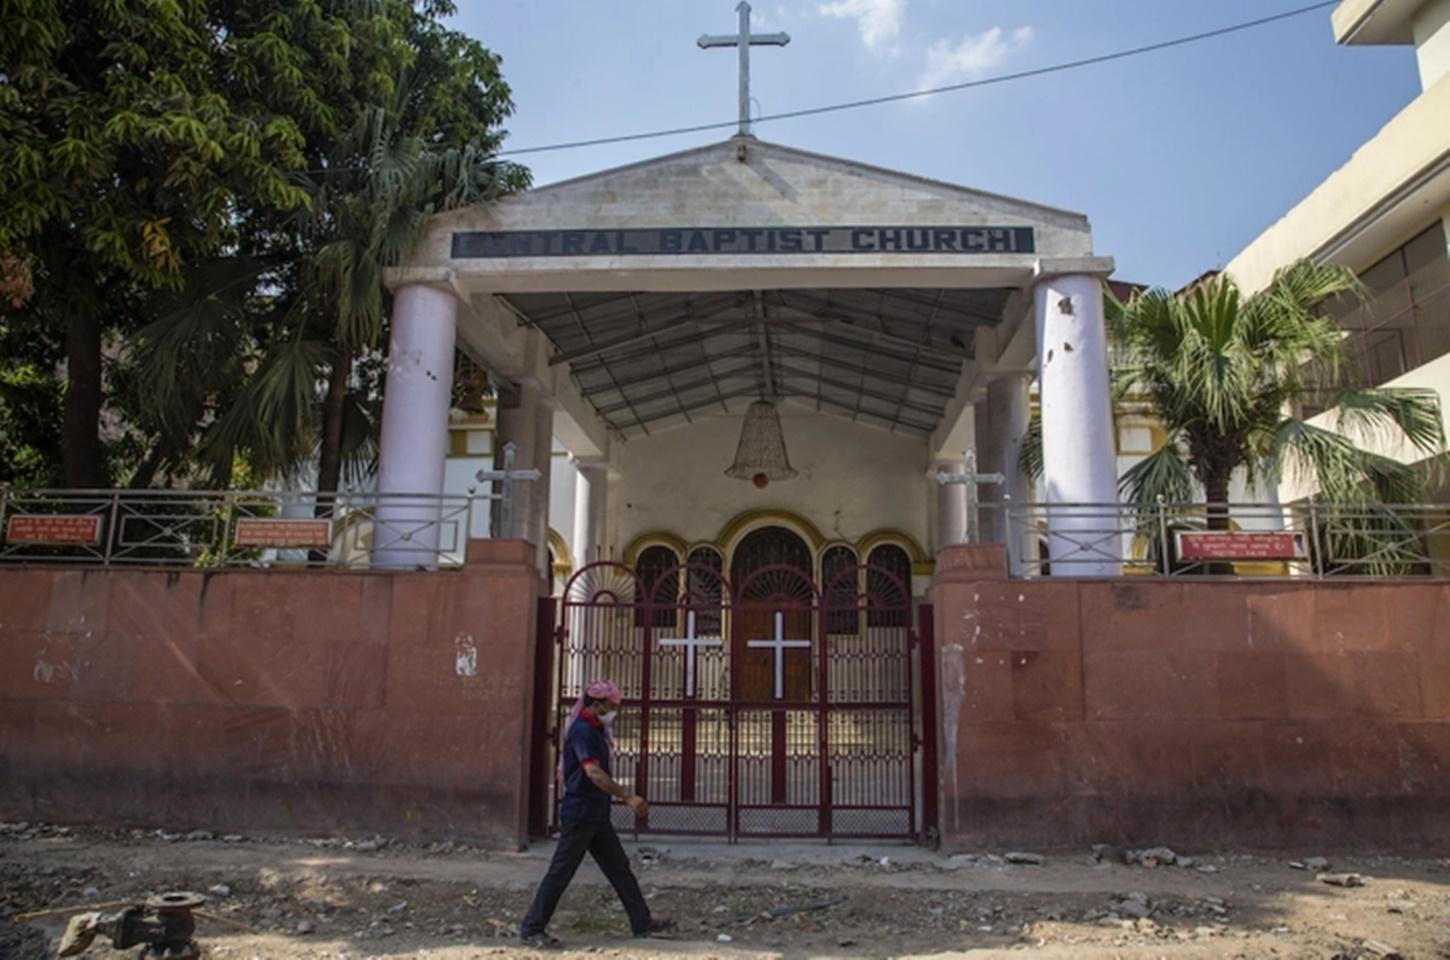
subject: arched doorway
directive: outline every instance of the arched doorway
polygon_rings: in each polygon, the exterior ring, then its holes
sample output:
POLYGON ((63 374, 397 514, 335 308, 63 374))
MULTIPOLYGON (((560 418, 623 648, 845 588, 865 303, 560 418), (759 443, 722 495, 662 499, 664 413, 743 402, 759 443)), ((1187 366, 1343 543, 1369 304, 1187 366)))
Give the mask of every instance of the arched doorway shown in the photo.
POLYGON ((783 526, 766 526, 750 532, 737 545, 732 555, 730 580, 735 590, 735 614, 732 626, 732 661, 737 665, 735 697, 746 702, 810 701, 813 689, 812 652, 814 598, 813 553, 803 538, 783 526))

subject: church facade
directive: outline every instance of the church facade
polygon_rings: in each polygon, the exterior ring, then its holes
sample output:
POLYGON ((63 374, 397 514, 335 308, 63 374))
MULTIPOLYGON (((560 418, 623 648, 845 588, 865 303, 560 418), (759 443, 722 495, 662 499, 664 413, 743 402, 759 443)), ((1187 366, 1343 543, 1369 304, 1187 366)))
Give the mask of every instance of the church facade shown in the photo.
MULTIPOLYGON (((1048 502, 1113 502, 1116 469, 1099 290, 1113 263, 1094 252, 1088 220, 1077 214, 737 136, 721 143, 566 182, 437 218, 411 262, 395 272, 394 339, 385 407, 379 488, 386 493, 439 492, 468 478, 443 462, 450 449, 445 373, 454 344, 488 372, 499 393, 490 442, 452 448, 469 460, 514 445, 514 467, 541 469, 542 480, 518 485, 513 534, 540 545, 564 572, 603 558, 655 565, 696 555, 731 571, 782 550, 820 575, 829 564, 875 557, 924 587, 937 549, 964 539, 967 515, 964 485, 939 483, 938 474, 960 472, 965 448, 975 447, 980 471, 1004 473, 1007 483, 980 487, 978 497, 1026 502, 1028 485, 1016 469, 1033 380, 1040 375, 1048 502), (776 413, 794 477, 759 483, 729 475, 748 407, 764 399, 776 413)), ((1076 572, 1116 572, 1110 563, 1078 565, 1076 572)))

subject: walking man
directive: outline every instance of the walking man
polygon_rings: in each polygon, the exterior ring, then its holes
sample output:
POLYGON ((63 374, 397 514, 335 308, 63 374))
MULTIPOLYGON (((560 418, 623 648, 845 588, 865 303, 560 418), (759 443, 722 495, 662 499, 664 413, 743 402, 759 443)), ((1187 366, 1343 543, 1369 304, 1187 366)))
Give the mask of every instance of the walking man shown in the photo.
POLYGON ((563 795, 560 807, 560 832, 553 859, 521 924, 521 938, 537 948, 557 948, 561 943, 546 932, 547 925, 586 852, 590 853, 624 904, 634 936, 643 937, 675 927, 672 921, 652 918, 610 818, 611 797, 619 797, 638 817, 647 813, 648 805, 642 797, 631 794, 612 779, 613 723, 622 699, 618 687, 606 679, 589 683, 566 724, 560 760, 563 795))

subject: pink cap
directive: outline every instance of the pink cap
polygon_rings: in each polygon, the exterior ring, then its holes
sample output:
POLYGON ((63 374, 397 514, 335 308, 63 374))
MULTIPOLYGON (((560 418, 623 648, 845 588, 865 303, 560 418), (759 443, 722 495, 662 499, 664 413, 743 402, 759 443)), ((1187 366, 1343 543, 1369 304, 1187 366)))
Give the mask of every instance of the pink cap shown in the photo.
POLYGON ((618 686, 610 680, 602 679, 591 682, 587 685, 584 692, 588 698, 598 700, 610 700, 617 701, 621 699, 621 692, 618 686))

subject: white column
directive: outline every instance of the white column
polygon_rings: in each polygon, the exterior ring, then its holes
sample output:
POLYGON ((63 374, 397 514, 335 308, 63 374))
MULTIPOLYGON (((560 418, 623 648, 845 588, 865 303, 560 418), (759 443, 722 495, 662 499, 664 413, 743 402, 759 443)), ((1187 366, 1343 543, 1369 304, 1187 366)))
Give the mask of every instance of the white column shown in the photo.
POLYGON ((580 567, 606 558, 609 476, 608 463, 601 458, 576 459, 578 481, 576 485, 573 542, 576 564, 580 567))
POLYGON ((1035 288, 1036 328, 1042 423, 1045 499, 1049 509, 1049 548, 1053 576, 1119 576, 1120 538, 1112 533, 1120 519, 1104 509, 1088 516, 1082 511, 1062 510, 1060 504, 1117 504, 1116 451, 1109 385, 1107 345, 1100 277, 1094 274, 1068 273, 1041 275, 1035 288))
MULTIPOLYGON (((1015 372, 997 373, 989 380, 985 400, 977 404, 979 414, 976 421, 978 468, 982 473, 1001 473, 1006 479, 1006 483, 982 485, 978 497, 982 504, 1000 505, 1005 501, 1015 508, 1025 507, 1031 499, 1025 475, 1019 466, 1023 443, 1028 430, 1030 414, 1029 402, 1030 374, 1015 372)), ((1001 506, 991 506, 980 511, 980 540, 985 543, 1008 543, 1009 561, 1021 554, 1021 526, 1009 524, 1006 509, 1001 506)))
POLYGON ((535 466, 541 473, 539 480, 529 483, 531 498, 528 521, 525 538, 537 546, 539 568, 544 571, 546 579, 552 583, 552 570, 549 564, 549 509, 552 478, 553 452, 553 404, 542 396, 535 422, 535 466))
MULTIPOLYGON (((1000 459, 997 451, 990 408, 986 397, 980 397, 973 403, 973 440, 975 459, 975 468, 978 473, 1000 473, 1000 459)), ((976 515, 968 522, 975 522, 978 543, 991 544, 1004 543, 1004 529, 999 521, 1000 511, 989 505, 1000 502, 1000 488, 995 484, 976 484, 971 503, 975 504, 971 511, 976 515)))
MULTIPOLYGON (((416 500, 387 495, 422 494, 434 499, 443 493, 453 372, 458 300, 450 290, 414 283, 395 290, 381 430, 378 487, 381 497, 376 513, 373 536, 373 566, 392 569, 431 568, 438 564, 440 503, 436 499, 416 500)), ((466 528, 457 530, 460 541, 467 536, 466 528)))
POLYGON ((960 483, 941 484, 936 478, 939 473, 961 474, 965 469, 965 462, 960 459, 950 459, 942 458, 934 462, 929 481, 936 489, 937 508, 936 513, 937 525, 936 548, 938 552, 945 547, 967 542, 967 491, 965 485, 960 483))

